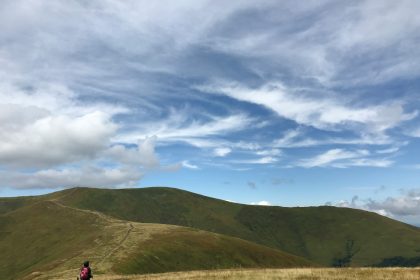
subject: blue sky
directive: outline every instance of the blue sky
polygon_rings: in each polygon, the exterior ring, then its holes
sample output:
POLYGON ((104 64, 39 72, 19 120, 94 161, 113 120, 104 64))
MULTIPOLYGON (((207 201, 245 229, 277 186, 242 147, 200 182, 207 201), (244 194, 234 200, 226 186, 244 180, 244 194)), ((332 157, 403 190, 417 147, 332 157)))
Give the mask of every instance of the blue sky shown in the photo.
POLYGON ((0 1, 0 196, 39 194, 75 186, 89 186, 113 188, 156 186, 172 186, 236 202, 285 206, 332 205, 364 209, 414 224, 420 224, 420 114, 420 48, 420 19, 417 15, 420 3, 414 0, 390 1, 179 1, 0 1))

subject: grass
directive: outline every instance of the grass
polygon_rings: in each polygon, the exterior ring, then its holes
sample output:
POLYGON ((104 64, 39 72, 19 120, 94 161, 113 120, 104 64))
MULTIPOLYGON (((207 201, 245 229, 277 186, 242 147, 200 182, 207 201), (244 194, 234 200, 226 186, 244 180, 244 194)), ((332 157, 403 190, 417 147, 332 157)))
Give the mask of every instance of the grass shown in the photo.
POLYGON ((212 269, 250 267, 301 267, 314 265, 307 260, 266 247, 240 239, 198 230, 194 231, 188 228, 177 227, 168 232, 154 235, 152 239, 142 245, 137 249, 135 254, 131 254, 121 263, 114 266, 113 270, 124 274, 160 272, 167 271, 178 271, 189 270, 198 268, 203 269, 212 269))
MULTIPOLYGON (((35 270, 46 271, 65 266, 79 266, 81 259, 92 254, 85 248, 93 249, 101 244, 112 245, 116 234, 125 229, 124 223, 112 223, 96 215, 84 211, 72 210, 52 202, 39 202, 19 209, 0 216, 0 230, 2 234, 0 241, 0 273, 3 279, 15 279, 35 270), (109 230, 102 231, 105 227, 113 227, 109 230)), ((98 249, 98 253, 102 251, 98 249)))
POLYGON ((153 188, 114 190, 77 188, 53 194, 61 197, 60 202, 74 207, 95 210, 117 218, 139 222, 172 224, 191 227, 203 230, 234 236, 303 257, 326 266, 330 266, 337 259, 345 257, 346 245, 350 240, 354 241, 354 249, 356 253, 350 263, 354 266, 370 266, 381 263, 385 259, 400 256, 408 258, 414 258, 420 256, 420 229, 373 213, 354 209, 330 207, 298 207, 294 208, 254 206, 237 204, 215 199, 176 189, 166 188, 153 188))
POLYGON ((30 204, 35 203, 38 201, 39 197, 19 197, 15 198, 11 197, 13 198, 0 198, 0 215, 3 214, 10 212, 30 204))
POLYGON ((115 273, 132 274, 173 271, 182 269, 187 270, 244 267, 273 267, 312 266, 310 262, 283 252, 236 238, 184 227, 160 224, 145 224, 119 220, 94 211, 74 208, 60 204, 56 201, 45 201, 41 200, 0 215, 0 269, 1 279, 51 279, 52 275, 59 275, 57 279, 66 279, 68 275, 76 275, 81 263, 88 258, 94 266, 97 274, 115 273))
MULTIPOLYGON (((102 280, 176 280, 180 279, 185 280, 204 279, 213 280, 256 280, 260 279, 267 280, 352 280, 356 279, 365 280, 416 280, 420 279, 420 269, 398 268, 385 268, 381 269, 375 268, 291 268, 287 269, 247 269, 225 270, 196 271, 156 274, 122 276, 124 275, 98 275, 93 279, 102 280)), ((50 278, 56 280, 64 278, 62 278, 50 278)))
MULTIPOLYGON (((92 261, 97 278, 112 274, 142 274, 186 270, 218 269, 243 267, 252 268, 297 267, 314 265, 308 260, 329 266, 335 258, 344 258, 349 243, 354 244, 349 250, 355 254, 350 265, 359 266, 393 263, 398 259, 411 263, 420 256, 420 229, 365 211, 331 207, 310 207, 294 208, 251 206, 231 203, 175 189, 161 188, 114 190, 76 188, 47 195, 35 197, 0 199, 0 273, 3 279, 52 279, 53 274, 59 279, 73 278, 83 260, 88 259, 92 261)), ((330 279, 326 278, 316 278, 322 271, 335 277, 346 275, 365 277, 363 273, 375 275, 384 272, 384 277, 405 271, 417 274, 417 270, 378 270, 366 269, 328 270, 301 270, 300 279, 330 279)), ((240 270, 235 270, 232 277, 247 279, 240 270)), ((247 270, 247 273, 258 273, 257 277, 272 277, 261 275, 265 270, 247 270)), ((275 277, 280 277, 285 270, 279 270, 275 277)), ((260 278, 265 279, 283 279, 279 278, 260 278)), ((212 277, 210 272, 203 272, 212 277)))

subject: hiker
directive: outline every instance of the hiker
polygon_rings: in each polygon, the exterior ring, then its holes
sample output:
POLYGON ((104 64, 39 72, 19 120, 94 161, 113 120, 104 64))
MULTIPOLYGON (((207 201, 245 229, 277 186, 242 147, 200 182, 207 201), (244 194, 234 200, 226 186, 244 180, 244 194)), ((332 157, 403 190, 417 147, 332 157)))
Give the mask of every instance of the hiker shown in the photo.
POLYGON ((85 261, 80 271, 80 280, 88 280, 92 278, 93 278, 90 266, 89 265, 89 261, 85 261))

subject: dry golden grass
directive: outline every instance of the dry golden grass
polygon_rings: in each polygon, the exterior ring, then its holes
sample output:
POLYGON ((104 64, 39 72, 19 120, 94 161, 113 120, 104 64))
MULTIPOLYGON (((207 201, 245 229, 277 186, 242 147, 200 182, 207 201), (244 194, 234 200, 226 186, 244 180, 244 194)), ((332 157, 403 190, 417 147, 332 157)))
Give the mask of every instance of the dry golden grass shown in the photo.
POLYGON ((58 207, 63 207, 82 214, 92 214, 97 217, 98 230, 102 231, 101 238, 94 240, 92 248, 80 255, 76 255, 68 259, 59 260, 61 264, 46 272, 33 272, 22 279, 27 280, 74 280, 77 276, 81 260, 88 259, 93 262, 94 280, 176 280, 211 279, 252 280, 257 279, 272 280, 276 279, 281 280, 330 280, 334 279, 347 280, 361 279, 374 280, 420 280, 420 268, 345 268, 341 269, 327 268, 262 269, 243 269, 195 271, 140 275, 118 275, 100 274, 109 271, 114 261, 124 257, 127 253, 136 249, 138 245, 148 241, 153 234, 174 230, 181 227, 158 224, 145 224, 118 220, 94 211, 71 208, 58 203, 53 203, 58 207))
POLYGON ((178 280, 209 279, 250 280, 258 279, 269 280, 339 280, 352 280, 356 279, 379 280, 420 280, 420 268, 340 268, 297 268, 295 269, 254 269, 232 270, 196 271, 156 274, 127 276, 109 275, 96 275, 94 279, 99 280, 178 280))
MULTIPOLYGON (((101 273, 110 271, 113 263, 123 258, 134 250, 134 253, 138 245, 148 241, 153 234, 164 233, 180 227, 178 226, 166 225, 162 224, 140 223, 124 221, 116 219, 95 211, 74 208, 63 205, 55 201, 49 201, 48 208, 55 206, 52 210, 57 212, 60 209, 67 209, 71 212, 83 215, 87 214, 97 218, 93 224, 93 228, 98 230, 97 237, 90 246, 81 254, 74 254, 71 257, 57 260, 55 265, 46 271, 35 271, 23 277, 24 280, 76 279, 82 260, 89 260, 95 264, 95 271, 101 273)), ((0 277, 0 280, 4 278, 0 277)))

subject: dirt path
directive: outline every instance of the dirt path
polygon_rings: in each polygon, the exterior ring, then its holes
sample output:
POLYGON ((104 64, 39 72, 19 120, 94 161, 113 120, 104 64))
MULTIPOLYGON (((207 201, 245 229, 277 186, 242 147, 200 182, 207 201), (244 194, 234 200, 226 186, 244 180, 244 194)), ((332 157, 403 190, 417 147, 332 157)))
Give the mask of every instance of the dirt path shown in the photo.
POLYGON ((98 264, 100 265, 108 258, 113 254, 120 249, 129 236, 131 232, 134 228, 134 227, 130 222, 129 224, 129 228, 126 233, 122 240, 118 243, 118 245, 107 253, 105 255, 102 259, 98 264))
POLYGON ((133 230, 134 228, 133 224, 127 221, 122 220, 118 220, 99 212, 91 210, 76 208, 65 205, 54 199, 55 200, 50 200, 48 201, 52 202, 61 207, 70 209, 76 211, 92 214, 96 215, 100 218, 110 222, 123 223, 127 224, 129 227, 127 231, 123 237, 114 248, 105 253, 103 258, 98 262, 98 265, 101 265, 107 259, 120 249, 128 238, 130 234, 133 230))
POLYGON ((99 217, 108 221, 115 221, 124 222, 126 221, 118 220, 110 216, 108 216, 100 212, 95 211, 91 210, 77 208, 65 205, 60 202, 56 199, 52 199, 54 200, 48 200, 46 201, 52 202, 61 207, 69 209, 80 212, 86 213, 93 214, 99 217))

